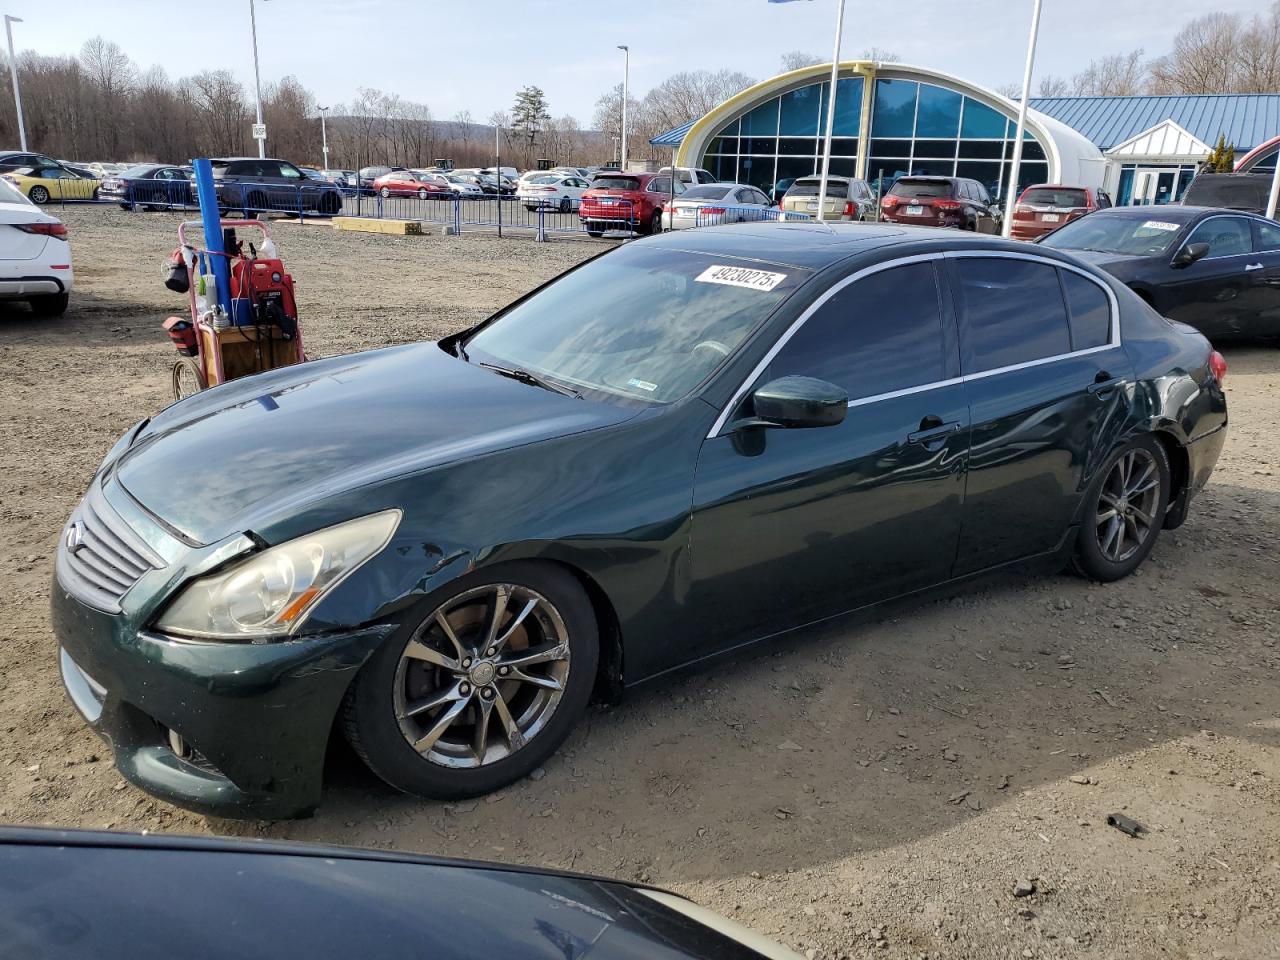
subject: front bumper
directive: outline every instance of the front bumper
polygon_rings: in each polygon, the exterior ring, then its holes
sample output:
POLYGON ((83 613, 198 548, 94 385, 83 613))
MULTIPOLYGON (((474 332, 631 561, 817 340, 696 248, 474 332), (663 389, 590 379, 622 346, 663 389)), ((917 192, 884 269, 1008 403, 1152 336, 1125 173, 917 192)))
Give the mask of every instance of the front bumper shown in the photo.
POLYGON ((111 745, 118 770, 127 779, 156 797, 203 814, 232 818, 280 819, 310 815, 320 801, 325 749, 337 709, 355 673, 392 628, 374 627, 349 633, 267 644, 190 643, 131 628, 125 615, 110 615, 89 607, 67 592, 55 575, 51 607, 53 629, 60 645, 60 668, 68 695, 88 724, 111 745), (169 732, 175 732, 187 749, 179 756, 169 732))

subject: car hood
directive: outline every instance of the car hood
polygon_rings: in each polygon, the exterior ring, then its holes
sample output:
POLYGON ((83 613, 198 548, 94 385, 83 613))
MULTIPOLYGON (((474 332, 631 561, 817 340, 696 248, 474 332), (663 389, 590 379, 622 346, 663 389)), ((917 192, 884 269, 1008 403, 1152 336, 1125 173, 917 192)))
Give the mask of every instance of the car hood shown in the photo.
POLYGON ((1105 252, 1074 249, 1065 249, 1064 251, 1084 261, 1114 274, 1124 271, 1128 272, 1144 263, 1150 258, 1142 256, 1127 255, 1105 252))
POLYGON ((536 442, 618 424, 634 416, 638 410, 572 398, 515 381, 448 355, 434 343, 422 343, 310 362, 235 381, 175 404, 153 419, 112 467, 119 482, 146 509, 196 542, 211 543, 309 503, 387 479, 536 442))

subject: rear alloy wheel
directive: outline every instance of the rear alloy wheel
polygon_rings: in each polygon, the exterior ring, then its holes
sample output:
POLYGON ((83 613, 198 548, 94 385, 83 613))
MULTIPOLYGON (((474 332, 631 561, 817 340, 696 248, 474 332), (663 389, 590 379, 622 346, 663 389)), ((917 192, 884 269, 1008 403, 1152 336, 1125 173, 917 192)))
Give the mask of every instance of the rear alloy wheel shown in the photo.
POLYGON ((428 199, 429 193, 425 188, 421 188, 417 191, 417 195, 420 200, 424 200, 428 199))
POLYGON ((383 199, 387 199, 391 197, 391 192, 388 187, 384 187, 379 190, 380 195, 383 199))
POLYGON ((377 775, 405 793, 448 800, 490 792, 531 772, 557 749, 586 709, 594 683, 599 653, 598 631, 590 601, 571 575, 551 565, 520 563, 463 578, 430 601, 430 612, 407 639, 385 644, 362 669, 344 704, 345 729, 355 749, 377 775))
POLYGON ((560 213, 565 214, 569 213, 571 210, 571 201, 569 197, 564 197, 559 200, 558 208, 560 213))
POLYGON ((661 210, 655 210, 650 219, 648 225, 648 234, 655 235, 662 232, 662 215, 661 210))
POLYGON ((1171 475, 1165 449, 1153 437, 1141 437, 1111 455, 1092 486, 1086 500, 1086 511, 1082 520, 1073 565, 1081 575, 1100 581, 1115 581, 1132 573, 1151 552, 1162 528, 1170 493, 1171 475))
POLYGON ((49 202, 50 198, 49 191, 44 186, 36 185, 29 190, 29 199, 34 203, 43 205, 49 202))

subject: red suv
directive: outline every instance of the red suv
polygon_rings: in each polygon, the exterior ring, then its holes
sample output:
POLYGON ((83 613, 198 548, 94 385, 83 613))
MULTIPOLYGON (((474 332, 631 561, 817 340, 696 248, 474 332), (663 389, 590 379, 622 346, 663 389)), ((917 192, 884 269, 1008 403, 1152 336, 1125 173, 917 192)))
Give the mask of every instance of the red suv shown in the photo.
MULTIPOLYGON (((580 219, 590 237, 599 237, 607 230, 635 230, 642 233, 659 233, 662 228, 662 206, 673 195, 670 175, 658 173, 635 173, 607 172, 597 176, 581 197, 580 219)), ((685 191, 684 184, 677 178, 673 191, 677 197, 685 191)))
POLYGON ((929 176, 907 176, 897 180, 881 202, 881 218, 888 222, 938 227, 951 227, 984 232, 995 232, 995 218, 992 211, 992 201, 985 187, 978 181, 966 178, 929 176))
POLYGON ((1036 184, 1025 189, 1014 206, 1011 234, 1015 239, 1034 240, 1073 220, 1099 209, 1113 206, 1108 194, 1095 188, 1044 184, 1036 184))

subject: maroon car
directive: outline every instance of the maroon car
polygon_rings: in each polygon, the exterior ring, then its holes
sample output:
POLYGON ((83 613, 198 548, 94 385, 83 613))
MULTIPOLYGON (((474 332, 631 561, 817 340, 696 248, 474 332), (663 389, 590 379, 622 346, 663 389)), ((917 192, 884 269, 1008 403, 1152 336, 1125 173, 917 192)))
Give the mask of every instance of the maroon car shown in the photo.
MULTIPOLYGON (((642 233, 659 233, 662 228, 662 208, 672 195, 673 186, 669 175, 658 173, 627 173, 610 171, 597 176, 582 196, 579 211, 580 219, 589 236, 598 237, 608 230, 632 230, 642 233)), ((678 178, 674 185, 674 196, 684 193, 685 186, 678 178)))
POLYGON ((1013 210, 1011 234, 1015 239, 1034 240, 1082 216, 1113 205, 1108 195, 1097 188, 1044 184, 1038 184, 1026 188, 1019 198, 1013 210))
POLYGON ((992 201, 985 187, 976 180, 958 177, 922 176, 908 176, 898 179, 881 201, 881 219, 888 222, 938 227, 954 227, 973 231, 995 232, 995 218, 992 212, 992 201))

